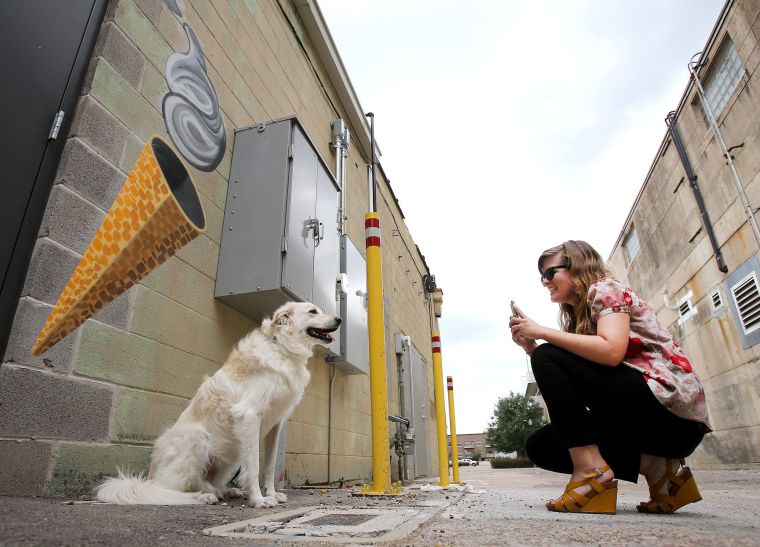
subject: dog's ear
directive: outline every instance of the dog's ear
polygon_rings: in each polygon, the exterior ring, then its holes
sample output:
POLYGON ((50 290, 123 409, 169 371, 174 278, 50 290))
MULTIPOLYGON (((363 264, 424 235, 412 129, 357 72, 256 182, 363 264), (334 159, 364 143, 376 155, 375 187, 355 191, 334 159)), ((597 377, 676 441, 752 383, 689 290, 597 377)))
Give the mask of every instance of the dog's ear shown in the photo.
POLYGON ((272 320, 273 325, 281 326, 292 325, 293 323, 293 312, 289 310, 284 310, 276 313, 272 320))

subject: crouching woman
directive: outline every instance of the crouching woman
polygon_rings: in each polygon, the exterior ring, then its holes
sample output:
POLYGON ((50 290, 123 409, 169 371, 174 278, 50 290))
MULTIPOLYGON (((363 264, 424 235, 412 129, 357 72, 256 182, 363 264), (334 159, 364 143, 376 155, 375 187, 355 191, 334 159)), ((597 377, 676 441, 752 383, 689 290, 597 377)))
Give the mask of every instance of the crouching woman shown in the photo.
POLYGON ((645 477, 650 489, 650 499, 637 505, 637 511, 644 513, 671 513, 684 505, 701 500, 693 475, 682 459, 692 453, 710 429, 703 389, 687 358, 668 332, 659 323, 653 309, 632 291, 614 279, 598 253, 585 241, 567 241, 542 253, 537 262, 542 284, 548 290, 551 301, 560 305, 561 330, 538 325, 519 310, 509 323, 513 340, 530 355, 534 375, 552 421, 533 434, 526 442, 526 452, 535 464, 545 469, 572 475, 562 497, 547 503, 549 511, 605 513, 616 513, 617 479, 636 483, 640 474, 645 477), (548 343, 537 345, 537 339, 548 343))

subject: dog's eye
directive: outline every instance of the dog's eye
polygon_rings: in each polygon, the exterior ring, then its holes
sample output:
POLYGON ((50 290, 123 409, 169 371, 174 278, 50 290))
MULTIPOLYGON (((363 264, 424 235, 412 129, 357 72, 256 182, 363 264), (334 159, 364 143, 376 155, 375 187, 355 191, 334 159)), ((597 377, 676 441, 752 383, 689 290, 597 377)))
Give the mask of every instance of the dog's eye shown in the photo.
POLYGON ((308 313, 312 314, 316 314, 319 312, 315 309, 313 309, 308 312, 308 313))

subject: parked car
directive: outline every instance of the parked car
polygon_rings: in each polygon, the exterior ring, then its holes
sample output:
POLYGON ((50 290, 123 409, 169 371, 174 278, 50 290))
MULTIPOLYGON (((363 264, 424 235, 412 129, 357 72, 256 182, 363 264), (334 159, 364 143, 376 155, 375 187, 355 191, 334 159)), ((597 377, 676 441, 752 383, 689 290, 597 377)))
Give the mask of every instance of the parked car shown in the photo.
POLYGON ((459 467, 460 466, 466 466, 475 465, 473 461, 469 458, 463 458, 458 460, 459 467))
POLYGON ((474 466, 478 466, 480 462, 479 460, 471 460, 471 464, 470 465, 474 466))

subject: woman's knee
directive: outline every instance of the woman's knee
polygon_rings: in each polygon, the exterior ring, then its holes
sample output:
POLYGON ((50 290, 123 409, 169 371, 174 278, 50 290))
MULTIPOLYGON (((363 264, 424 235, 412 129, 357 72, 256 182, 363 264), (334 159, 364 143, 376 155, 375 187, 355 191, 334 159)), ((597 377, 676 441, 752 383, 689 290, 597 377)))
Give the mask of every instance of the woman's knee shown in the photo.
POLYGON ((531 366, 535 374, 537 369, 544 370, 547 366, 551 366, 556 360, 556 352, 559 348, 549 343, 545 343, 536 347, 531 354, 531 366))

